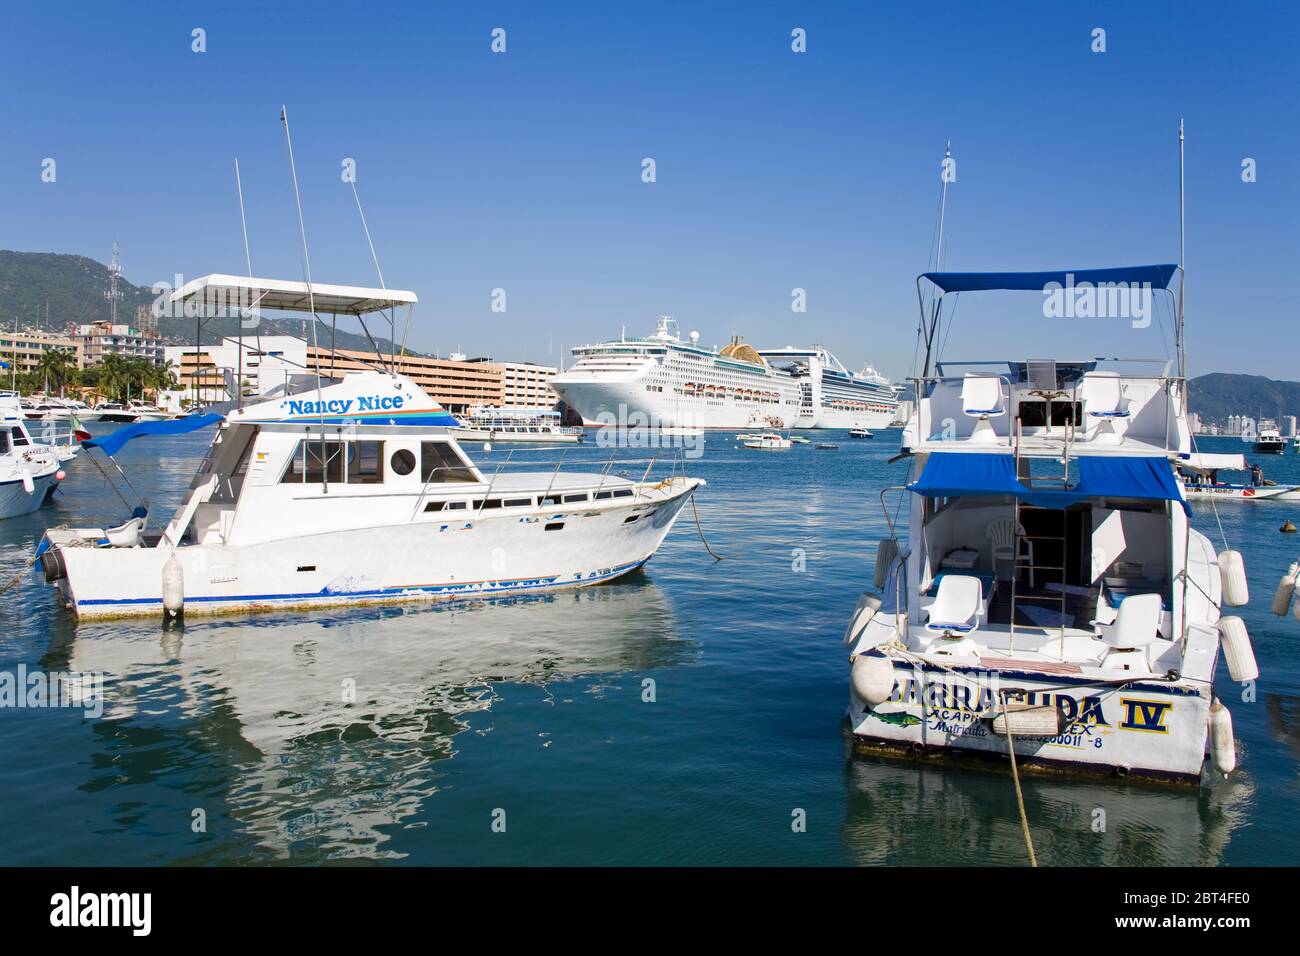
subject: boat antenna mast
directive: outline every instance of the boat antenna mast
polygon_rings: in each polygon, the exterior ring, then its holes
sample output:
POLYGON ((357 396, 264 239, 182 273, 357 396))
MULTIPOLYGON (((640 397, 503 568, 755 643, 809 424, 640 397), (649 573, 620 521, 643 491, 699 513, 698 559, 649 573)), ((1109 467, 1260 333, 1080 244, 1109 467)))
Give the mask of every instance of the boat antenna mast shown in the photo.
MULTIPOLYGON (((938 223, 938 232, 935 244, 932 271, 937 272, 942 271, 947 191, 949 183, 953 177, 949 174, 952 167, 951 140, 946 143, 944 160, 941 165, 941 198, 938 223)), ((937 329, 941 304, 941 297, 931 289, 931 302, 921 301, 921 334, 924 339, 926 352, 922 376, 927 378, 930 374, 932 347, 937 329)))
POLYGON ((312 347, 316 351, 315 364, 317 391, 317 405, 320 416, 321 432, 321 444, 320 459, 322 467, 322 480, 324 492, 328 493, 328 464, 326 455, 324 409, 320 371, 320 361, 317 334, 318 319, 315 312, 314 295, 306 234, 290 131, 286 108, 283 103, 280 118, 284 128, 298 217, 303 254, 303 263, 307 287, 309 308, 312 315, 312 347))
POLYGON ((1181 393, 1182 409, 1185 415, 1188 407, 1187 376, 1184 333, 1185 299, 1185 141, 1184 120, 1180 117, 1179 132, 1179 283, 1175 336, 1181 393))
MULTIPOLYGON (((234 162, 246 264, 249 278, 254 277, 251 262, 251 253, 246 222, 245 210, 239 162, 237 156, 234 162)), ((237 347, 238 353, 236 383, 236 408, 242 408, 243 386, 243 363, 244 351, 242 330, 244 325, 242 312, 239 318, 239 326, 237 334, 237 347)), ((258 353, 261 353, 260 332, 260 321, 257 328, 258 353)))

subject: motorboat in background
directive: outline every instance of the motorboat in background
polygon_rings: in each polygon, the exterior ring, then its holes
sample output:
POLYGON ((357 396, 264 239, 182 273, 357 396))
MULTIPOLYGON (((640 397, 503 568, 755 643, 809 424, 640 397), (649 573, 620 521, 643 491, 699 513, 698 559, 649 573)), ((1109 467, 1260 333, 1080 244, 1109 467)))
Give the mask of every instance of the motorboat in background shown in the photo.
POLYGON ((1286 443, 1275 424, 1271 422, 1265 421, 1261 425, 1254 444, 1254 451, 1258 454, 1273 454, 1280 455, 1285 453, 1286 443))
POLYGON ((766 433, 758 435, 745 437, 741 442, 744 447, 757 450, 788 450, 793 446, 790 439, 776 433, 766 433))
POLYGON ((0 519, 33 512, 46 502, 66 476, 61 464, 66 460, 54 446, 36 441, 28 430, 25 416, 17 392, 0 392, 0 519))
MULTIPOLYGON (((451 431, 460 424, 408 377, 389 370, 347 374, 340 383, 273 398, 230 412, 131 425, 85 445, 110 456, 135 437, 174 435, 217 425, 211 445, 183 504, 163 529, 149 529, 143 507, 115 528, 61 528, 48 531, 39 548, 46 577, 79 617, 231 612, 527 593, 596 584, 637 570, 654 555, 690 496, 705 482, 672 471, 655 479, 647 466, 641 481, 610 475, 611 461, 599 473, 569 474, 557 467, 533 472, 483 471, 469 459, 451 431)), ((174 307, 195 309, 207 301, 257 301, 263 309, 358 316, 416 302, 411 292, 216 275, 194 280, 172 294, 174 307)))
POLYGON ((131 423, 139 420, 140 414, 130 407, 129 403, 114 401, 104 401, 97 404, 92 411, 92 420, 113 423, 131 423))
POLYGON ((576 443, 582 441, 583 433, 581 428, 561 426, 561 413, 553 410, 530 408, 500 408, 488 406, 473 406, 459 428, 453 429, 452 434, 461 441, 480 441, 514 443, 576 443))

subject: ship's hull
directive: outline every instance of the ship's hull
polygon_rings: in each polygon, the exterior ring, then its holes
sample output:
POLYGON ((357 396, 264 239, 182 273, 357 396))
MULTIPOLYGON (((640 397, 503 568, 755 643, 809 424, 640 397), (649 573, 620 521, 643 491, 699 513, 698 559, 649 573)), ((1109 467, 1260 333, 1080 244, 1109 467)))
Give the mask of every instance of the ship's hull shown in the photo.
POLYGON ((551 383, 567 405, 583 417, 584 424, 593 426, 610 425, 626 428, 666 428, 737 429, 751 427, 794 428, 798 412, 797 399, 792 389, 789 404, 751 401, 729 397, 718 399, 646 391, 641 381, 624 382, 589 382, 551 383))
POLYGON ((1187 499, 1206 498, 1253 501, 1300 501, 1300 486, 1272 485, 1251 486, 1241 485, 1227 485, 1207 486, 1183 485, 1187 499))
POLYGON ((68 546, 77 532, 49 532, 55 556, 45 555, 47 578, 53 566, 62 600, 81 618, 144 616, 162 614, 164 565, 173 552, 181 563, 185 614, 211 614, 518 594, 596 584, 636 570, 656 552, 698 482, 688 480, 663 497, 641 497, 614 507, 515 515, 499 514, 334 532, 238 547, 212 546, 116 548, 68 546))
POLYGON ((1008 763, 1008 738, 993 731, 990 715, 999 712, 994 683, 1024 691, 1024 703, 1056 709, 1060 732, 1047 736, 1015 736, 1016 761, 1021 770, 1139 777, 1198 784, 1206 754, 1210 689, 1187 682, 1137 681, 1115 689, 1085 679, 1020 671, 1012 673, 957 667, 937 668, 894 660, 894 689, 887 701, 871 708, 852 694, 848 716, 856 750, 954 758, 968 757, 1008 763))
POLYGON ((885 411, 848 410, 824 407, 814 424, 796 426, 818 429, 834 429, 843 430, 855 428, 878 429, 889 428, 896 414, 896 407, 885 411))

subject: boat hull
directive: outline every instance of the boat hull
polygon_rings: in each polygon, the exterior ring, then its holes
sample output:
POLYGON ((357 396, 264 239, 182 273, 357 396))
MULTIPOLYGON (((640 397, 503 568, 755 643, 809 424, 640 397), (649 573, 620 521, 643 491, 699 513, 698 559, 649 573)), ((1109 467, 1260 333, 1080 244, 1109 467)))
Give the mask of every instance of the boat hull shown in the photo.
POLYGON ((1300 501, 1300 486, 1264 485, 1260 486, 1184 486, 1186 497, 1190 500, 1207 498, 1252 501, 1300 501))
POLYGON ((641 497, 613 507, 516 515, 507 513, 453 519, 431 515, 428 520, 385 527, 331 532, 240 547, 202 546, 121 548, 64 546, 56 532, 49 536, 65 569, 57 583, 64 603, 82 618, 161 615, 164 564, 173 552, 182 565, 185 614, 213 614, 519 594, 597 584, 636 570, 656 552, 698 482, 691 480, 666 495, 641 497))
POLYGON ((31 513, 37 510, 47 501, 59 484, 55 468, 42 475, 33 477, 34 490, 28 494, 21 479, 6 480, 0 483, 0 519, 8 518, 31 513))
POLYGON ((1100 686, 1092 679, 1053 674, 947 666, 940 668, 894 659, 894 686, 888 700, 873 708, 852 694, 847 716, 856 750, 938 757, 984 759, 1009 765, 1008 738, 994 732, 990 715, 998 713, 997 688, 1022 690, 1025 704, 1056 709, 1059 732, 1048 736, 1015 736, 1016 763, 1021 770, 1134 777, 1198 785, 1206 753, 1210 699, 1209 689, 1187 682, 1137 681, 1121 687, 1100 686))

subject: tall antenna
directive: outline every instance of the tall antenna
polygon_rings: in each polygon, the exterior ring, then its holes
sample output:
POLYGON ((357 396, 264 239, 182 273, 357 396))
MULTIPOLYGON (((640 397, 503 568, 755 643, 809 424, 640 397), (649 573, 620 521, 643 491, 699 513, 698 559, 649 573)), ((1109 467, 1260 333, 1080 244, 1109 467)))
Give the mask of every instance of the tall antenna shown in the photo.
POLYGON ((121 273, 119 254, 119 242, 115 239, 111 264, 109 268, 109 290, 105 292, 105 298, 109 301, 110 315, 110 325, 117 325, 117 303, 122 297, 122 293, 119 288, 119 280, 121 273))
MULTIPOLYGON (((937 272, 942 270, 946 210, 946 199, 949 180, 948 173, 951 161, 951 142, 947 141, 945 149, 945 158, 941 165, 941 201, 933 271, 937 272)), ((921 320, 926 352, 922 375, 929 377, 933 343, 938 323, 941 297, 931 289, 932 303, 929 307, 930 314, 927 330, 925 313, 927 307, 923 299, 921 303, 922 316, 921 320)))
POLYGON ((314 294, 306 234, 290 131, 286 108, 282 103, 281 118, 285 133, 299 223, 303 254, 303 263, 308 293, 309 307, 313 317, 312 326, 312 346, 316 349, 315 362, 318 399, 317 403, 321 427, 321 452, 322 480, 324 491, 328 494, 328 464, 326 454, 324 422, 324 409, 321 380, 319 367, 320 363, 317 335, 317 324, 314 303, 314 294))
POLYGON ((1179 279, 1178 308, 1176 327, 1176 344, 1179 367, 1179 375, 1182 382, 1182 402, 1185 415, 1188 403, 1184 333, 1185 301, 1185 143, 1184 120, 1180 117, 1179 134, 1179 279))
MULTIPOLYGON (((350 183, 363 228, 376 270, 381 288, 387 288, 360 200, 356 185, 355 179, 351 179, 350 183)), ((396 374, 396 344, 394 307, 390 307, 389 321, 390 325, 390 370, 396 374)), ((407 326, 403 341, 403 355, 406 347, 406 338, 409 334, 413 306, 408 306, 407 317, 407 326)), ((382 355, 378 350, 378 344, 374 343, 377 355, 382 359, 382 355)), ((364 317, 358 317, 364 329, 365 325, 364 317)))
MULTIPOLYGON (((247 229, 239 163, 237 156, 234 161, 241 219, 241 223, 248 275, 252 278, 251 254, 247 229)), ((244 348, 242 339, 243 317, 241 313, 239 320, 239 328, 237 334, 237 348, 238 352, 236 388, 236 408, 242 408, 243 371, 243 360, 244 348)))

